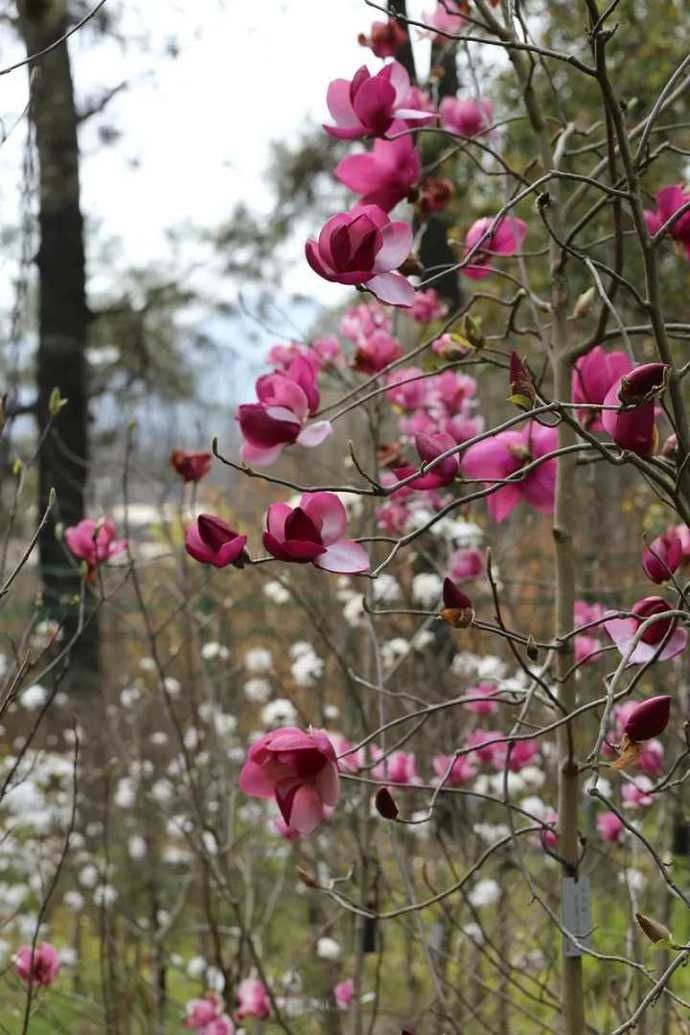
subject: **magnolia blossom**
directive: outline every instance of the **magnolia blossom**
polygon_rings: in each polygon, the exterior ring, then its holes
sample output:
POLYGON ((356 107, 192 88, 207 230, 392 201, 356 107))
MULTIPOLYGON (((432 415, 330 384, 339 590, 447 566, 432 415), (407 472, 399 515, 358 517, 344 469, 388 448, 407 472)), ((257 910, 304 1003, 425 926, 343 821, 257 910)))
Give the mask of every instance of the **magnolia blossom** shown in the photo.
POLYGON ((327 133, 340 139, 353 139, 370 136, 383 137, 390 131, 395 121, 402 119, 422 123, 434 118, 434 114, 423 110, 404 107, 411 87, 410 79, 405 67, 394 60, 372 76, 366 66, 360 67, 351 81, 340 79, 330 82, 327 94, 327 104, 335 126, 323 126, 327 133))
MULTIPOLYGON (((433 490, 451 484, 457 476, 460 468, 460 464, 457 454, 452 454, 439 461, 433 468, 415 478, 410 482, 408 487, 415 490, 433 490)), ((444 432, 434 434, 428 434, 420 433, 415 436, 415 444, 422 464, 427 464, 436 460, 449 450, 457 446, 452 436, 444 432)), ((403 480, 414 474, 417 469, 414 465, 394 469, 399 480, 403 480)))
MULTIPOLYGON (((213 1028, 213 1025, 224 1017, 229 1020, 223 1012, 223 1004, 221 998, 214 993, 209 993, 204 999, 193 999, 187 1002, 186 1006, 185 1027, 203 1035, 221 1035, 222 1029, 213 1028)), ((230 1021, 231 1027, 224 1029, 231 1035, 234 1031, 234 1027, 230 1021)))
POLYGON ((306 732, 294 727, 284 727, 264 735, 250 747, 247 760, 240 774, 240 790, 251 796, 274 799, 286 824, 301 834, 310 834, 326 817, 326 808, 336 806, 339 796, 339 777, 335 751, 329 737, 321 730, 306 732))
POLYGON ((434 10, 430 12, 423 12, 422 19, 424 24, 434 31, 432 35, 433 41, 443 44, 447 43, 448 37, 453 37, 459 33, 465 20, 464 15, 460 9, 461 5, 457 0, 439 0, 434 10))
POLYGON ((336 984, 333 991, 335 1000, 339 1008, 343 1009, 347 1009, 353 1001, 354 995, 354 983, 352 978, 348 978, 336 984))
POLYGON ((645 546, 642 555, 641 563, 644 572, 650 580, 656 583, 662 583, 670 579, 680 565, 683 559, 683 547, 680 537, 674 529, 670 529, 663 535, 658 537, 650 544, 645 546))
POLYGON ((486 564, 485 552, 478 548, 458 548, 451 555, 448 562, 448 574, 453 580, 461 582, 466 581, 473 581, 484 576, 486 564))
POLYGON ((371 375, 378 373, 401 356, 403 352, 400 342, 384 329, 374 330, 370 335, 361 338, 353 358, 352 367, 361 373, 371 375))
POLYGON ((199 562, 221 568, 232 564, 240 568, 248 558, 245 549, 248 536, 237 533, 222 519, 214 515, 202 514, 187 528, 185 535, 185 546, 187 553, 199 562))
POLYGON ((60 960, 58 951, 50 942, 40 942, 33 948, 29 945, 24 945, 19 948, 14 958, 15 969, 18 976, 23 982, 36 986, 49 986, 54 982, 58 975, 60 968, 60 960))
POLYGON ((368 46, 378 58, 394 57, 397 52, 408 40, 407 33, 401 24, 393 17, 386 22, 377 21, 372 24, 369 37, 361 33, 357 41, 363 46, 368 46))
MULTIPOLYGON (((394 751, 381 762, 372 768, 372 776, 377 780, 400 784, 414 784, 420 782, 415 755, 404 751, 394 751)), ((381 757, 382 753, 378 747, 372 746, 371 753, 373 758, 381 757)))
POLYGON ((475 137, 485 132, 492 122, 493 118, 493 106, 490 100, 482 98, 476 100, 447 97, 441 101, 439 108, 440 123, 443 128, 464 137, 475 137))
POLYGON ((625 807, 631 809, 649 807, 654 803, 654 795, 649 793, 653 787, 652 780, 645 776, 640 776, 635 783, 625 783, 622 788, 621 793, 625 807))
POLYGON ((464 275, 473 279, 483 279, 491 274, 490 263, 494 256, 512 256, 522 247, 527 231, 527 226, 525 222, 513 216, 504 216, 497 223, 495 217, 485 217, 476 221, 468 231, 465 241, 465 259, 472 253, 469 265, 464 265, 461 270, 464 275))
MULTIPOLYGON (((388 212, 407 196, 420 177, 421 169, 421 159, 412 138, 408 135, 390 141, 381 139, 375 141, 372 152, 345 156, 334 169, 334 176, 353 192, 360 195, 362 204, 373 204, 388 212)), ((404 129, 402 122, 399 129, 404 129)))
POLYGON ((418 323, 425 324, 440 319, 446 315, 448 308, 446 304, 441 301, 436 291, 432 288, 422 291, 417 291, 414 302, 409 312, 410 317, 418 323))
MULTIPOLYGON (((462 473, 467 478, 480 481, 503 480, 520 471, 523 467, 555 450, 557 446, 557 430, 532 421, 521 430, 507 430, 469 447, 462 458, 462 473)), ((556 472, 556 459, 549 459, 532 468, 523 478, 510 484, 501 485, 492 491, 487 500, 488 509, 493 519, 500 522, 509 516, 522 499, 542 513, 553 512, 556 472)))
MULTIPOLYGON (((483 681, 477 685, 472 687, 466 691, 466 697, 470 700, 463 706, 470 711, 480 715, 490 715, 495 713, 498 709, 496 701, 491 699, 498 693, 498 689, 494 683, 483 681)), ((517 744, 513 754, 517 749, 517 744)))
POLYGON ((348 308, 340 321, 339 328, 341 334, 352 341, 356 342, 371 335, 378 330, 383 330, 390 334, 393 328, 393 321, 392 314, 377 302, 371 301, 348 308))
POLYGON ((600 409, 610 389, 626 374, 633 368, 633 363, 627 353, 620 351, 607 352, 600 346, 596 346, 577 360, 572 375, 572 401, 577 404, 590 403, 594 405, 592 409, 576 411, 578 419, 582 425, 592 431, 603 431, 602 413, 600 409))
POLYGON ((241 981, 237 989, 237 996, 239 1003, 239 1007, 235 1013, 235 1018, 239 1021, 246 1018, 267 1019, 271 1012, 271 1005, 266 986, 259 980, 250 978, 241 981))
MULTIPOLYGON (((690 203, 690 194, 680 185, 676 184, 664 188, 656 194, 656 211, 644 210, 644 217, 650 234, 654 235, 658 233, 663 225, 670 219, 682 208, 690 203)), ((684 214, 679 217, 667 232, 680 248, 684 249, 686 255, 690 260, 690 208, 684 214)))
POLYGON ((455 758, 451 755, 438 755, 433 757, 432 764, 435 773, 439 781, 443 779, 446 786, 455 787, 460 786, 472 780, 476 773, 476 767, 467 755, 462 755, 455 758))
POLYGON ((642 456, 647 456, 654 451, 657 439, 655 423, 655 403, 651 400, 631 409, 622 409, 620 397, 625 378, 623 377, 614 383, 605 396, 601 419, 604 428, 618 446, 642 456))
POLYGON ((596 822, 597 830, 604 841, 611 843, 619 843, 622 839, 625 829, 625 825, 615 812, 608 811, 599 814, 596 822))
POLYGON ((170 459, 171 464, 175 470, 185 482, 198 482, 209 472, 212 462, 212 454, 208 452, 194 452, 176 448, 171 454, 170 459))
POLYGON ((329 421, 318 421, 307 425, 308 417, 318 409, 320 397, 317 385, 317 371, 311 363, 301 355, 296 355, 284 373, 278 372, 260 377, 256 383, 257 403, 239 405, 236 416, 243 438, 242 459, 257 466, 267 466, 275 462, 285 447, 294 443, 308 447, 318 446, 331 434, 332 427, 329 421))
MULTIPOLYGON (((677 626, 677 618, 671 617, 655 621, 643 632, 634 649, 628 658, 628 664, 643 664, 653 660, 661 661, 670 659, 681 653, 686 648, 688 635, 686 630, 677 626)), ((661 597, 649 596, 638 601, 633 605, 631 617, 625 618, 618 618, 611 616, 604 624, 604 628, 623 657, 627 654, 640 627, 646 619, 672 610, 671 606, 661 597)))
POLYGON ((411 306, 415 296, 414 290, 405 277, 394 271, 408 258, 412 243, 412 227, 403 221, 392 222, 385 211, 377 205, 358 205, 352 210, 331 217, 324 226, 317 240, 308 240, 305 246, 306 258, 314 271, 328 281, 349 285, 363 285, 383 302, 393 305, 407 307, 411 306))
POLYGON ((363 547, 345 536, 347 528, 347 517, 345 507, 337 495, 329 492, 305 493, 294 508, 285 503, 274 503, 268 509, 263 539, 264 545, 270 554, 280 560, 297 563, 310 563, 329 572, 349 574, 361 573, 369 570, 369 559, 363 547))
POLYGON ((116 539, 117 531, 114 522, 109 519, 98 520, 87 518, 81 521, 75 526, 67 527, 64 535, 65 541, 71 553, 77 558, 85 562, 90 573, 103 563, 125 551, 127 547, 127 541, 116 539))

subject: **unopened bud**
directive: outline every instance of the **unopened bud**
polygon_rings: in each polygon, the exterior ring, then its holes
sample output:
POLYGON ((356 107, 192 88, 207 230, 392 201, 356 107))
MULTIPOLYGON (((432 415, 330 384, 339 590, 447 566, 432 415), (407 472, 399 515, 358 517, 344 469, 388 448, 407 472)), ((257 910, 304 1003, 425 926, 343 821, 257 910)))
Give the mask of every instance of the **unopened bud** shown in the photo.
POLYGON ((391 820, 397 819, 399 812, 397 805, 391 793, 387 787, 381 787, 377 792, 375 798, 375 806, 378 812, 384 819, 391 820))
POLYGON ((620 403, 631 405, 639 405, 662 393, 665 389, 668 378, 669 366, 663 363, 657 362, 641 365, 622 377, 619 392, 620 403))
POLYGON ((526 645, 526 652, 529 659, 533 662, 537 662, 539 657, 539 650, 536 642, 531 633, 528 637, 526 645))
POLYGON ((665 925, 658 921, 641 913, 635 912, 635 918, 639 927, 649 940, 654 944, 661 942, 673 942, 673 936, 671 932, 665 925))
POLYGON ((594 287, 590 287, 578 297, 573 308, 572 319, 582 319, 590 314, 594 300, 596 296, 596 291, 594 287))
POLYGON ((474 622, 475 613, 471 599, 449 578, 445 578, 443 586, 443 597, 444 607, 440 614, 441 619, 456 628, 467 628, 474 622))

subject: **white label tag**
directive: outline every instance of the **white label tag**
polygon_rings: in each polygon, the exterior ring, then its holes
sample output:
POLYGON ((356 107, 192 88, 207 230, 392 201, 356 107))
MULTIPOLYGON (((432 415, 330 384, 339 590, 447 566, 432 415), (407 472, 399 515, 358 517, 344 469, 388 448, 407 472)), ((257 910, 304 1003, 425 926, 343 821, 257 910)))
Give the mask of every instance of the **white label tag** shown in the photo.
MULTIPOLYGON (((564 878, 562 884, 561 915, 561 921, 563 928, 574 936, 587 948, 591 948, 591 932, 592 928, 591 909, 591 889, 589 877, 582 877, 577 881, 573 878, 564 878)), ((569 938, 564 935, 564 951, 566 956, 572 957, 581 956, 584 951, 569 938)))

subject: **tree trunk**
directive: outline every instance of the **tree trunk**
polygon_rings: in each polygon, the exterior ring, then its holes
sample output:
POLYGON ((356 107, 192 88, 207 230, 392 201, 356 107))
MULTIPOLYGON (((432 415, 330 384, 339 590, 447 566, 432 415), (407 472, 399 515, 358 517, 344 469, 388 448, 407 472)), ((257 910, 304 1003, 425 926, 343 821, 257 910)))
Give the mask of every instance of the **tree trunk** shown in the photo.
MULTIPOLYGON (((88 318, 85 288, 85 261, 79 177, 78 121, 68 48, 64 42, 31 64, 31 118, 34 130, 40 170, 39 222, 40 244, 36 260, 39 272, 39 342, 36 368, 39 434, 47 430, 39 452, 39 509, 43 513, 51 486, 57 493, 55 520, 48 522, 40 537, 40 566, 44 605, 49 614, 63 622, 65 643, 70 641, 78 628, 79 571, 68 563, 62 543, 55 537, 55 522, 67 527, 83 519, 88 453, 88 419, 86 349, 88 318), (52 423, 49 410, 50 394, 56 386, 67 403, 52 423)), ((49 47, 69 29, 67 0, 18 0, 19 22, 28 56, 49 47)), ((72 689, 85 689, 98 670, 98 629, 95 615, 87 616, 90 620, 72 650, 69 684, 72 689)))

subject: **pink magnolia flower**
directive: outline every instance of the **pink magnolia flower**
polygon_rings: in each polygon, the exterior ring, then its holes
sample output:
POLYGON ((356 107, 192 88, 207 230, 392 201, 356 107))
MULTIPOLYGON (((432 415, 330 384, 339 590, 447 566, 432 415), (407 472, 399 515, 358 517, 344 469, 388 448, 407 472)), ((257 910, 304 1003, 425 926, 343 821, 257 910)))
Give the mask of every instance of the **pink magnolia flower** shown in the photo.
POLYGON ((482 98, 477 100, 446 97, 441 102, 439 108, 440 123, 443 128, 461 136, 470 138, 478 136, 486 131, 493 121, 493 106, 490 100, 482 98))
POLYGON ((239 405, 236 416, 244 441, 241 453, 243 461, 259 466, 269 466, 278 458, 285 447, 294 443, 311 448, 320 445, 332 432, 330 421, 319 421, 307 424, 308 417, 318 409, 319 395, 314 366, 301 356, 295 356, 285 373, 278 372, 260 377, 256 383, 257 403, 239 405))
POLYGON ((654 451, 657 439, 655 420, 655 405, 653 399, 631 409, 621 409, 620 395, 625 378, 623 377, 614 383, 605 396, 604 407, 617 407, 617 409, 605 408, 601 414, 601 421, 605 430, 619 447, 646 457, 654 451))
POLYGON ((664 751, 663 746, 660 741, 656 739, 644 742, 642 749, 636 760, 638 768, 643 772, 650 776, 657 776, 662 772, 664 763, 664 751))
MULTIPOLYGON (((503 480, 521 470, 525 465, 555 450, 557 446, 557 429, 542 426, 533 421, 520 431, 508 430, 469 447, 462 460, 462 472, 466 478, 489 482, 493 479, 503 480)), ((499 522, 505 520, 522 499, 542 513, 553 512, 556 471, 556 459, 549 459, 532 469, 522 480, 496 488, 487 498, 488 509, 493 519, 499 522)))
POLYGON ((372 76, 366 66, 360 67, 351 81, 338 78, 330 83, 327 94, 327 104, 335 126, 323 125, 326 132, 339 139, 353 139, 370 136, 384 137, 396 120, 408 120, 418 123, 427 122, 436 116, 426 111, 404 107, 411 87, 409 75, 403 65, 394 60, 372 76))
POLYGON ((552 809, 544 815, 543 820, 546 825, 539 836, 543 847, 551 849, 556 848, 558 841, 558 834, 557 829, 559 818, 559 813, 552 809))
POLYGON ((611 843, 619 843, 624 833, 625 827, 621 819, 613 812, 609 811, 598 814, 596 823, 597 830, 604 841, 611 843))
POLYGON ((641 742, 655 738, 664 731, 669 721, 671 702, 671 695, 659 695, 634 704, 625 716, 623 730, 630 740, 636 742, 641 742))
POLYGON ((458 548, 450 555, 448 566, 449 577, 457 581, 473 581, 483 576, 485 571, 485 552, 478 548, 458 548))
POLYGON ((429 379, 421 368, 415 367, 400 367, 388 375, 387 382, 391 387, 386 393, 386 399, 394 405, 405 411, 412 411, 421 407, 426 403, 429 392, 429 379))
POLYGON ((375 141, 372 152, 347 156, 339 162, 334 171, 335 177, 353 192, 361 196, 361 204, 373 204, 388 212, 407 196, 419 179, 421 171, 421 158, 409 134, 390 141, 380 139, 375 141))
POLYGON ((247 760, 240 774, 240 789, 250 796, 275 799, 286 824, 302 834, 310 834, 325 819, 327 807, 336 805, 339 798, 339 775, 334 748, 327 735, 321 730, 303 731, 293 727, 284 727, 264 735, 250 747, 247 760))
POLYGON ((439 781, 448 775, 445 781, 444 786, 455 787, 460 786, 473 779, 476 774, 476 766, 467 755, 458 756, 453 760, 453 755, 436 755, 432 760, 433 769, 439 781))
MULTIPOLYGON (((654 659, 658 661, 671 659, 681 653, 686 648, 688 635, 686 630, 677 626, 677 619, 673 617, 653 622, 642 635, 628 660, 628 664, 643 664, 654 659), (661 642, 667 640, 660 651, 661 642)), ((662 597, 650 596, 637 601, 633 606, 631 618, 609 618, 604 624, 604 628, 617 647, 622 656, 626 654, 637 631, 645 620, 653 616, 673 609, 662 597)))
POLYGON ((513 743, 510 754, 508 768, 513 772, 518 772, 523 768, 531 764, 540 752, 540 743, 536 740, 518 740, 513 743))
POLYGON ((407 279, 395 271, 409 255, 412 242, 412 230, 409 224, 400 221, 392 222, 385 211, 377 205, 360 205, 349 211, 331 217, 324 226, 317 240, 308 240, 305 246, 306 258, 313 270, 326 280, 342 284, 366 286, 380 301, 393 305, 407 307, 412 305, 415 295, 414 290, 407 279))
POLYGON ((685 564, 690 560, 690 529, 688 526, 680 524, 675 527, 674 531, 680 540, 682 549, 682 563, 685 564))
POLYGON ((277 834, 282 838, 290 842, 300 840, 302 836, 300 832, 295 829, 285 822, 282 816, 276 816, 273 821, 273 826, 277 834))
POLYGON ((368 46, 378 58, 393 57, 408 39, 408 34, 401 24, 395 18, 390 18, 385 22, 376 21, 372 24, 369 37, 361 33, 357 41, 363 46, 368 46))
POLYGON ((424 291, 418 291, 409 313, 410 317, 418 323, 425 324, 440 319, 446 315, 448 308, 446 304, 441 301, 436 291, 432 288, 424 291))
POLYGON ((212 454, 208 452, 196 452, 180 449, 176 449, 171 452, 170 461, 172 466, 185 483, 199 481, 209 472, 212 462, 212 454))
POLYGON ((230 1017, 224 1013, 214 1019, 206 1026, 198 1030, 198 1035, 234 1035, 235 1031, 235 1027, 230 1017))
POLYGON ((431 386, 439 403, 444 410, 451 414, 463 410, 476 393, 477 387, 476 379, 468 375, 449 370, 434 376, 431 386))
POLYGON ((342 335, 352 341, 357 342, 362 338, 366 338, 372 335, 376 330, 383 330, 390 334, 393 327, 393 321, 392 314, 375 301, 360 304, 347 309, 340 322, 339 329, 342 335))
POLYGON ((658 537, 649 545, 644 548, 642 555, 641 564, 644 572, 651 581, 660 584, 670 579, 682 562, 683 556, 683 549, 680 537, 673 528, 663 535, 658 537))
POLYGON ((488 715, 495 714, 498 709, 497 703, 493 699, 498 692, 496 685, 489 682, 483 681, 467 690, 465 695, 469 700, 464 706, 468 710, 479 715, 488 715))
POLYGON ((223 1009, 223 1003, 219 996, 210 992, 204 999, 193 999, 187 1002, 186 1007, 185 1027, 194 1030, 203 1030, 222 1015, 223 1009))
POLYGON ((354 983, 352 978, 348 978, 338 983, 334 987, 334 997, 339 1008, 346 1009, 351 1005, 354 997, 354 983))
POLYGON ((51 943, 41 942, 36 945, 34 949, 29 945, 24 945, 20 947, 14 957, 15 970, 19 978, 27 984, 46 987, 52 984, 57 977, 60 969, 60 963, 58 951, 51 943))
MULTIPOLYGON (((402 751, 394 751, 371 770, 374 779, 401 784, 413 784, 420 783, 415 754, 402 751)), ((371 754, 374 759, 380 757, 382 753, 378 747, 372 745, 371 754)))
POLYGON ((622 796, 625 807, 631 809, 648 807, 654 803, 654 795, 649 793, 653 786, 652 782, 648 777, 642 776, 638 778, 636 783, 625 783, 622 788, 622 796))
POLYGON ((239 1007, 235 1014, 235 1018, 239 1021, 247 1018, 266 1019, 270 1016, 271 1008, 270 1000, 265 985, 259 980, 250 978, 241 981, 237 989, 237 997, 239 1001, 239 1007))
POLYGON ((337 495, 327 492, 316 492, 303 494, 298 506, 294 508, 285 503, 273 503, 267 511, 266 528, 263 538, 264 545, 271 555, 280 560, 298 563, 310 563, 329 572, 347 574, 361 573, 369 570, 369 558, 361 545, 345 537, 347 526, 346 510, 337 495))
POLYGON ((382 330, 376 330, 367 337, 362 338, 353 358, 352 364, 353 368, 362 373, 369 375, 378 373, 403 354, 402 346, 398 340, 386 331, 382 330))
POLYGON ((343 362, 343 355, 341 346, 339 340, 333 335, 315 339, 312 343, 311 350, 318 358, 320 365, 327 366, 330 364, 337 365, 343 362))
POLYGON ((114 522, 109 519, 96 520, 91 518, 85 518, 75 526, 67 527, 64 536, 66 544, 73 556, 85 562, 90 574, 101 564, 122 553, 127 547, 127 541, 116 539, 117 531, 114 522))
MULTIPOLYGON (((656 194, 656 211, 645 210, 644 215, 649 233, 655 235, 661 228, 677 211, 690 202, 690 194, 685 191, 681 185, 676 184, 664 188, 656 194)), ((685 249, 686 255, 690 259, 690 209, 676 220, 668 232, 672 239, 685 249)))
POLYGON ((445 333, 435 340, 432 344, 432 352, 446 360, 452 361, 468 355, 471 350, 468 346, 463 344, 457 336, 450 333, 445 333))
MULTIPOLYGON (((606 352, 601 346, 596 346, 577 360, 572 375, 572 401, 577 404, 592 403, 594 407, 601 407, 610 389, 626 374, 634 367, 628 354, 621 351, 606 352)), ((592 431, 604 431, 600 409, 594 408, 590 410, 576 410, 577 417, 582 425, 592 431)))
POLYGON ((459 414, 443 422, 442 421, 443 430, 450 434, 457 444, 461 444, 473 438, 482 433, 485 427, 485 422, 483 417, 479 416, 468 416, 464 414, 459 414))
MULTIPOLYGON (((408 487, 417 491, 434 490, 452 483, 459 473, 460 465, 457 455, 453 454, 440 461, 429 471, 420 475, 410 482, 408 487)), ((420 433, 416 435, 415 442, 418 454, 422 463, 428 463, 436 459, 449 449, 453 448, 457 445, 451 436, 443 432, 433 434, 420 433)), ((403 480, 413 474, 418 469, 414 466, 407 466, 394 469, 397 478, 403 480)))
POLYGON ((214 515, 202 514, 187 528, 185 535, 185 546, 187 553, 199 562, 221 568, 232 564, 240 568, 248 558, 245 549, 247 537, 235 531, 222 519, 214 515))
POLYGON ((356 751, 351 750, 354 746, 352 742, 339 733, 329 735, 335 750, 338 757, 338 765, 340 770, 351 773, 358 773, 365 762, 364 753, 364 749, 360 749, 356 751))
POLYGON ((476 221, 468 231, 465 241, 465 258, 482 241, 481 245, 473 252, 470 265, 462 267, 461 271, 464 275, 473 279, 482 279, 490 275, 492 271, 489 267, 493 257, 512 256, 522 247, 527 231, 527 224, 517 217, 505 216, 494 226, 496 217, 485 217, 476 221))
POLYGON ((583 626, 595 622, 599 622, 604 616, 604 605, 597 603, 591 603, 581 600, 576 600, 574 606, 574 618, 576 626, 583 626))
POLYGON ((574 637, 574 654, 575 660, 578 665, 589 663, 595 660, 602 649, 602 644, 596 637, 585 634, 580 634, 574 637))
POLYGON ((476 729, 470 733, 466 740, 466 747, 474 748, 473 752, 482 763, 494 766, 499 769, 503 768, 507 752, 507 742, 493 743, 504 738, 504 734, 500 731, 493 731, 481 729, 476 729))
POLYGON ((434 31, 431 36, 434 42, 443 43, 447 42, 448 37, 457 35, 460 31, 465 20, 464 16, 460 9, 460 5, 454 0, 444 0, 438 2, 435 9, 431 12, 425 12, 422 17, 424 24, 434 31))

